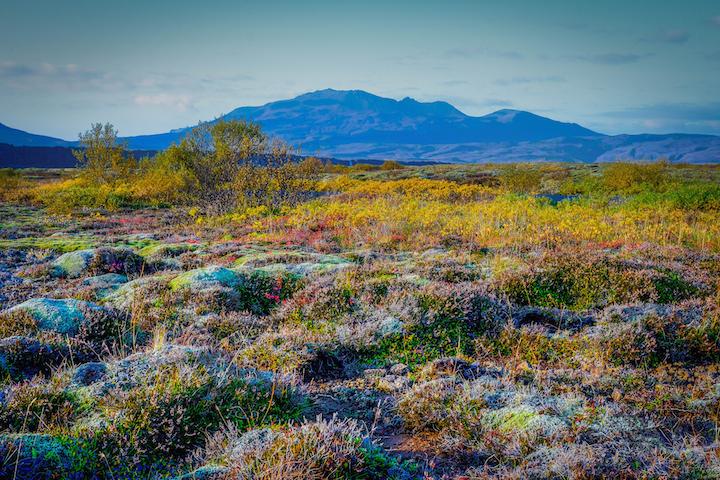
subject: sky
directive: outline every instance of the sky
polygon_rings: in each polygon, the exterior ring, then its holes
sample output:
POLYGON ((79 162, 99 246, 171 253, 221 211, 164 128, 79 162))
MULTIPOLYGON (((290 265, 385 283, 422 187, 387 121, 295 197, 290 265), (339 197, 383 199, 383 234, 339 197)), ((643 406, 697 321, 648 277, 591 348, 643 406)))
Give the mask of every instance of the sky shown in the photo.
POLYGON ((720 133, 720 0, 617 0, 391 1, 307 0, 303 1, 173 0, 103 2, 79 0, 0 0, 0 123, 32 132, 73 140, 93 122, 112 122, 122 135, 157 133, 211 119, 240 106, 258 105, 325 88, 365 90, 378 95, 399 99, 409 96, 421 101, 447 100, 468 115, 483 115, 502 108, 526 110, 562 121, 576 122, 603 133, 720 133))

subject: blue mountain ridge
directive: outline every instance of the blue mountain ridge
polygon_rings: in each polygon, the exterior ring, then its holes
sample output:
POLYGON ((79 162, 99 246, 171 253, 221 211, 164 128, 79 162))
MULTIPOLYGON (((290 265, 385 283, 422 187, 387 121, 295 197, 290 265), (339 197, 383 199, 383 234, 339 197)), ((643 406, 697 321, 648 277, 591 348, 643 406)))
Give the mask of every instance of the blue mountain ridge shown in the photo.
MULTIPOLYGON (((525 111, 504 109, 479 117, 466 115, 447 102, 420 102, 410 98, 399 100, 380 97, 361 90, 340 90, 326 89, 304 94, 291 99, 272 102, 259 106, 240 107, 218 118, 259 121, 266 132, 300 148, 302 154, 345 159, 385 159, 454 162, 551 161, 582 161, 647 160, 663 157, 680 162, 703 163, 720 162, 720 137, 708 135, 673 134, 661 135, 604 135, 573 123, 564 123, 525 111)), ((137 150, 160 150, 180 140, 192 127, 186 127, 159 134, 124 137, 130 149, 137 150)), ((0 124, 0 143, 30 146, 73 146, 77 143, 15 130, 0 124)))

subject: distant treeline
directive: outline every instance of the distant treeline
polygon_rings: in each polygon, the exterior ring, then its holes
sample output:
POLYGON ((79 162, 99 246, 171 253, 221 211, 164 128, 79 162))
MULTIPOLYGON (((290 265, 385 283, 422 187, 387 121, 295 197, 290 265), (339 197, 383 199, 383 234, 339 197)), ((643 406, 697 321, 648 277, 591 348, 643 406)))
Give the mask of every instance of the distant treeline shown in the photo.
MULTIPOLYGON (((42 147, 16 146, 0 143, 0 168, 73 168, 77 166, 77 160, 72 154, 72 148, 64 147, 42 147)), ((331 158, 319 158, 323 161, 330 161, 335 164, 339 165, 352 166, 357 164, 380 165, 385 161, 372 159, 354 160, 343 160, 331 158)), ((136 158, 153 157, 158 151, 150 150, 134 150, 129 153, 136 158)), ((402 161, 401 163, 408 165, 426 165, 442 162, 412 161, 402 161)))
MULTIPOLYGON (((38 147, 16 146, 0 143, 0 168, 72 168, 77 166, 77 161, 72 152, 73 148, 63 147, 38 147)), ((154 151, 148 151, 136 150, 129 153, 136 158, 141 158, 147 156, 153 156, 158 152, 154 151)))

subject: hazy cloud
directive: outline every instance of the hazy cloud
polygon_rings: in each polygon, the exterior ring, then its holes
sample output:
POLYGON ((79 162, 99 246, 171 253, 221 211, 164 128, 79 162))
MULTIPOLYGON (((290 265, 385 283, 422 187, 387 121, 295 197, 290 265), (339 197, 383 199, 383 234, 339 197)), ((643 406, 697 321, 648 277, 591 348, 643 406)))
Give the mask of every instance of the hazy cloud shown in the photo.
POLYGON ((682 30, 676 30, 666 30, 659 33, 655 37, 657 40, 675 44, 681 44, 685 43, 689 40, 690 36, 689 32, 682 30))
POLYGON ((715 25, 716 26, 720 27, 720 15, 718 15, 711 18, 711 23, 715 25))
POLYGON ((517 51, 509 50, 501 50, 486 48, 453 48, 445 52, 445 56, 459 58, 472 58, 485 56, 489 57, 502 58, 516 60, 524 59, 525 55, 517 51))
POLYGON ((133 102, 137 105, 141 106, 162 107, 172 108, 181 111, 185 111, 193 106, 190 95, 178 95, 163 93, 157 94, 147 94, 137 95, 133 98, 133 102))
POLYGON ((480 106, 489 107, 511 107, 515 105, 511 100, 503 99, 490 98, 476 103, 480 106))
POLYGON ((626 109, 604 112, 599 115, 615 119, 630 120, 650 130, 667 132, 673 131, 717 134, 720 129, 720 101, 701 104, 693 103, 660 103, 631 107, 626 109))
POLYGON ((684 118, 694 120, 720 120, 720 101, 700 104, 692 103, 662 103, 632 107, 625 109, 606 112, 602 115, 620 118, 642 117, 684 118))
POLYGON ((0 63, 0 85, 15 90, 24 90, 36 92, 100 92, 133 97, 135 105, 171 107, 182 111, 193 107, 187 92, 193 92, 194 96, 232 95, 254 83, 254 77, 245 74, 209 75, 197 76, 185 73, 158 72, 146 72, 141 75, 123 75, 86 68, 76 64, 22 63, 5 61, 0 63))
POLYGON ((34 88, 43 84, 49 87, 74 89, 87 88, 91 86, 96 87, 112 80, 108 74, 96 70, 84 68, 75 64, 56 65, 48 63, 40 63, 34 64, 11 62, 0 62, 0 80, 8 86, 15 88, 34 88))
POLYGON ((449 80, 441 82, 441 85, 451 87, 456 86, 465 85, 469 84, 469 82, 465 80, 449 80))
POLYGON ((499 79, 494 82, 496 85, 505 86, 526 84, 547 83, 562 83, 567 81, 564 77, 555 75, 549 76, 520 76, 504 79, 499 79))
POLYGON ((618 53, 617 53, 603 53, 605 54, 582 55, 570 57, 572 59, 600 65, 623 65, 635 63, 651 56, 651 54, 618 53))
POLYGON ((420 64, 424 59, 420 57, 415 55, 402 55, 400 56, 394 56, 382 57, 381 60, 397 65, 402 65, 407 66, 420 64))

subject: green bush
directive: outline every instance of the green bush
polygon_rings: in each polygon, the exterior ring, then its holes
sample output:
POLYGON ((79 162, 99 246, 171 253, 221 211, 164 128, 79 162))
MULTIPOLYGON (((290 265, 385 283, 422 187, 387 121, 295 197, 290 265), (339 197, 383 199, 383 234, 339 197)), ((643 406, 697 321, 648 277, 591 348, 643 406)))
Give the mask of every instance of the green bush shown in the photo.
POLYGON ((639 204, 649 204, 660 205, 665 204, 672 208, 688 211, 713 211, 720 210, 720 186, 714 183, 678 183, 673 185, 667 191, 661 192, 644 191, 639 194, 632 200, 639 204))
POLYGON ((495 302, 485 295, 470 288, 457 287, 452 289, 424 290, 417 295, 416 306, 412 319, 408 319, 402 332, 389 335, 382 339, 374 354, 376 358, 385 361, 398 361, 411 365, 421 364, 433 359, 446 356, 470 355, 474 353, 475 338, 481 335, 490 335, 497 331, 500 325, 504 320, 497 310, 495 302))
POLYGON ((221 379, 208 373, 200 365, 190 370, 183 370, 175 367, 152 373, 155 381, 133 389, 124 394, 109 398, 103 403, 103 409, 109 414, 110 422, 106 429, 93 433, 89 438, 97 452, 102 452, 115 471, 135 471, 139 466, 156 471, 166 470, 184 459, 187 454, 204 444, 207 433, 215 431, 222 425, 231 424, 242 430, 268 424, 281 423, 298 417, 304 407, 295 401, 294 394, 287 386, 271 384, 261 379, 241 378, 221 379))
POLYGON ((515 193, 528 194, 537 193, 540 189, 543 175, 541 171, 528 164, 514 164, 502 168, 498 175, 502 186, 511 192, 515 193))
POLYGON ((603 185, 608 191, 616 193, 636 193, 644 190, 657 191, 662 191, 669 185, 670 181, 669 170, 668 172, 669 164, 665 161, 658 161, 658 162, 646 164, 638 163, 625 163, 621 162, 608 164, 603 168, 602 173, 603 185))

